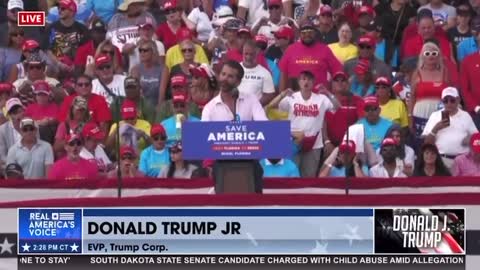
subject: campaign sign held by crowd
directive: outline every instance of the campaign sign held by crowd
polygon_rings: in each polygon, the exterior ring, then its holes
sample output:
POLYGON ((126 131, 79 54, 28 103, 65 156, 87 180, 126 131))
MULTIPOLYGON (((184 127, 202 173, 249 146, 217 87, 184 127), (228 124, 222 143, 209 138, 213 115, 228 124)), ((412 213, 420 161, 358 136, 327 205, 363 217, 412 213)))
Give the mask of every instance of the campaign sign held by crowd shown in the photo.
POLYGON ((288 158, 292 153, 292 145, 289 121, 247 121, 245 122, 185 122, 182 128, 182 142, 184 146, 183 154, 185 159, 195 160, 198 159, 251 159, 274 158, 288 158))

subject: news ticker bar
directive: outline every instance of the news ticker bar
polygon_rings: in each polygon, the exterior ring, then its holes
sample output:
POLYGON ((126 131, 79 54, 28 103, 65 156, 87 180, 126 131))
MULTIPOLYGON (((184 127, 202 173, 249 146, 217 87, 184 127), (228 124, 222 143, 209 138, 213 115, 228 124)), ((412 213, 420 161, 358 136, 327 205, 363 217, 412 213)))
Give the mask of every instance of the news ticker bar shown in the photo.
POLYGON ((18 254, 89 254, 122 255, 197 254, 357 254, 389 253, 465 254, 465 209, 355 209, 337 208, 317 209, 311 208, 303 209, 291 208, 241 209, 237 208, 157 209, 152 208, 128 209, 74 209, 55 208, 43 209, 19 209, 18 217, 19 223, 18 254))
POLYGON ((118 270, 129 269, 156 269, 160 266, 169 266, 169 269, 202 269, 202 266, 209 269, 215 268, 222 269, 233 266, 237 269, 249 269, 253 266, 264 269, 292 269, 292 267, 306 269, 316 269, 320 266, 328 266, 329 270, 351 270, 387 269, 432 270, 444 269, 455 270, 465 270, 465 255, 434 256, 428 255, 310 255, 203 255, 191 255, 173 256, 169 255, 159 256, 126 256, 118 255, 114 256, 96 255, 56 256, 37 256, 25 255, 18 258, 18 270, 46 270, 67 269, 72 270, 89 268, 88 269, 118 270))

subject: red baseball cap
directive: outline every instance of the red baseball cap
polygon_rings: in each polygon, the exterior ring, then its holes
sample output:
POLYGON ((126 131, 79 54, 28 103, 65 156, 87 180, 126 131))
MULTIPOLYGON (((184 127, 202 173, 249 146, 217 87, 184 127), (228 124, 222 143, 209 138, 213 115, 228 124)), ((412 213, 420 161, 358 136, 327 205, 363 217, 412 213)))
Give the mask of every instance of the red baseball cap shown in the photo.
POLYGON ((359 16, 365 14, 372 16, 372 17, 375 16, 375 12, 373 8, 370 6, 361 6, 358 11, 358 14, 359 16))
POLYGON ((354 72, 359 75, 363 75, 369 72, 370 68, 370 61, 367 59, 359 59, 356 66, 355 65, 354 72))
POLYGON ((77 11, 77 5, 74 0, 61 0, 59 3, 59 7, 61 8, 65 8, 70 10, 74 12, 75 14, 77 11))
POLYGON ((95 58, 95 66, 98 67, 104 64, 108 64, 111 63, 111 57, 109 55, 103 54, 101 54, 96 57, 95 58))
POLYGON ((333 11, 331 7, 328 5, 324 5, 320 8, 319 13, 319 15, 327 15, 325 14, 333 15, 333 11))
POLYGON ((193 34, 191 30, 185 27, 179 28, 176 34, 178 44, 179 43, 185 40, 192 40, 194 35, 193 34))
POLYGON ((180 91, 179 91, 174 94, 173 93, 172 102, 175 103, 186 103, 188 98, 187 93, 180 91))
POLYGON ((205 66, 201 65, 197 67, 195 66, 191 66, 189 69, 189 70, 192 75, 193 76, 198 77, 209 78, 209 73, 206 68, 205 66))
POLYGON ((381 146, 383 147, 386 146, 397 146, 398 144, 398 142, 392 138, 385 138, 382 142, 381 146))
POLYGON ((160 134, 162 135, 166 135, 166 132, 164 127, 160 124, 156 123, 151 126, 150 135, 152 137, 153 137, 160 134))
POLYGON ((358 45, 367 45, 371 47, 375 47, 376 45, 376 41, 374 37, 370 35, 366 34, 366 35, 361 36, 358 41, 358 45))
POLYGON ((254 42, 260 43, 264 43, 268 44, 268 39, 265 35, 259 34, 260 35, 256 35, 254 40, 256 41, 254 42))
POLYGON ((134 150, 131 146, 127 145, 122 145, 120 148, 120 155, 121 157, 128 154, 132 156, 136 157, 136 155, 135 148, 134 150))
POLYGON ((379 102, 377 97, 375 96, 368 96, 363 99, 364 103, 364 107, 371 106, 379 107, 379 102))
POLYGON ((356 145, 354 141, 350 140, 346 141, 345 139, 339 146, 339 152, 344 152, 355 153, 356 151, 356 145))
POLYGON ((1 82, 0 85, 0 93, 7 92, 13 92, 14 88, 15 89, 12 83, 8 82, 1 82))
POLYGON ((80 140, 80 141, 82 140, 82 136, 79 134, 73 133, 69 133, 71 134, 67 134, 65 138, 67 143, 69 143, 76 140, 80 140))
POLYGON ((70 57, 66 56, 62 56, 58 58, 59 61, 64 64, 70 67, 73 67, 74 66, 74 62, 73 61, 70 57))
POLYGON ((38 42, 36 40, 28 39, 27 41, 26 39, 22 45, 22 51, 27 51, 39 48, 40 46, 38 42))
POLYGON ((251 32, 249 28, 247 27, 240 27, 242 28, 238 29, 237 34, 242 34, 242 33, 246 34, 251 35, 251 32))
POLYGON ((474 153, 480 153, 480 133, 473 133, 470 139, 470 144, 471 148, 474 153))
POLYGON ((294 32, 292 28, 288 26, 281 26, 275 33, 274 31, 274 36, 278 39, 287 39, 291 41, 294 39, 294 32))
POLYGON ((121 109, 121 113, 122 119, 132 119, 137 117, 137 113, 136 106, 135 102, 127 99, 122 103, 121 109))
POLYGON ((178 4, 177 6, 177 1, 175 0, 167 0, 169 1, 165 1, 163 5, 163 10, 169 10, 177 8, 178 4))
POLYGON ((278 6, 282 7, 282 0, 269 0, 268 3, 268 7, 273 6, 278 6))
POLYGON ((105 133, 102 131, 100 129, 95 122, 89 122, 87 123, 86 123, 82 130, 82 137, 87 138, 92 138, 98 140, 103 140, 105 137, 105 133))
POLYGON ((152 23, 146 23, 144 24, 139 24, 138 27, 140 29, 154 29, 154 27, 152 23))
POLYGON ((384 76, 380 76, 382 77, 378 77, 375 82, 376 85, 380 85, 391 86, 391 80, 388 78, 384 76))
POLYGON ((38 80, 33 83, 33 92, 36 94, 42 93, 48 95, 50 95, 51 91, 50 85, 45 81, 43 80, 38 80))
POLYGON ((172 87, 175 86, 186 86, 187 84, 187 78, 185 76, 181 75, 175 75, 177 76, 173 76, 170 81, 172 87))
POLYGON ((334 74, 332 78, 334 80, 338 77, 342 77, 346 79, 348 79, 348 75, 344 72, 343 71, 339 71, 335 73, 334 74))

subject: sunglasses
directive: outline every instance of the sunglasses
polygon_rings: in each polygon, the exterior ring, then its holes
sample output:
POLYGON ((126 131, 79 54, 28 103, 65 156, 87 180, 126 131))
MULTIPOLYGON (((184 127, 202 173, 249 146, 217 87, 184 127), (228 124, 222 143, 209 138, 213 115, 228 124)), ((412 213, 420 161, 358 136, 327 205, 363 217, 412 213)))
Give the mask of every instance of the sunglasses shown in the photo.
POLYGON ((165 12, 167 14, 171 14, 177 12, 177 9, 166 9, 165 12))
POLYGON ((68 8, 60 7, 59 10, 61 11, 70 10, 68 8))
POLYGON ((77 83, 76 85, 79 87, 87 87, 91 86, 91 83, 89 82, 87 83, 77 83))
POLYGON ((132 161, 135 160, 135 157, 131 155, 125 155, 121 157, 121 160, 128 160, 132 161))
POLYGON ((181 52, 183 53, 190 52, 190 53, 194 52, 194 49, 192 48, 184 48, 186 49, 182 49, 181 52))
POLYGON ((384 85, 378 84, 380 85, 376 85, 375 88, 378 89, 389 89, 390 87, 391 86, 384 85))
POLYGON ((112 56, 114 55, 114 51, 112 50, 102 50, 102 54, 108 54, 112 56))
POLYGON ((15 36, 19 37, 24 36, 24 33, 22 32, 13 32, 9 34, 11 35, 10 36, 14 37, 15 36))
POLYGON ((175 103, 173 104, 174 108, 185 108, 185 104, 183 103, 175 103))
POLYGON ((366 112, 374 112, 378 110, 378 107, 367 107, 363 110, 366 112))
POLYGON ((96 69, 101 70, 109 70, 111 67, 111 65, 102 65, 104 66, 100 66, 96 69))
POLYGON ((170 150, 170 153, 175 154, 180 153, 183 151, 181 150, 170 150))
POLYGON ((426 57, 432 56, 433 57, 437 57, 439 54, 439 52, 437 51, 424 51, 423 55, 426 57))
POLYGON ((346 78, 340 77, 338 78, 336 78, 332 81, 339 82, 345 82, 348 80, 346 78))
POLYGON ((303 34, 314 33, 314 30, 312 29, 303 29, 305 30, 301 30, 300 33, 303 34))
POLYGON ((32 69, 40 70, 44 67, 41 65, 29 65, 29 70, 34 70, 32 69))
POLYGON ((72 147, 77 146, 82 146, 83 144, 83 142, 79 140, 75 140, 68 143, 68 145, 72 147))
POLYGON ((450 97, 444 97, 446 98, 442 99, 442 102, 446 104, 451 103, 456 103, 456 98, 450 97))
POLYGON ((142 53, 146 53, 151 51, 151 49, 149 48, 139 48, 139 52, 142 53))
POLYGON ((280 9, 280 6, 278 5, 272 5, 267 8, 270 10, 276 10, 280 9))
POLYGON ((372 46, 360 44, 359 47, 361 49, 368 49, 368 50, 372 49, 372 46))
POLYGON ((22 130, 22 132, 30 132, 35 131, 35 127, 31 126, 26 126, 28 127, 24 127, 20 130, 22 130))
POLYGON ((162 135, 158 136, 154 136, 152 139, 155 141, 164 141, 168 138, 166 136, 162 135))

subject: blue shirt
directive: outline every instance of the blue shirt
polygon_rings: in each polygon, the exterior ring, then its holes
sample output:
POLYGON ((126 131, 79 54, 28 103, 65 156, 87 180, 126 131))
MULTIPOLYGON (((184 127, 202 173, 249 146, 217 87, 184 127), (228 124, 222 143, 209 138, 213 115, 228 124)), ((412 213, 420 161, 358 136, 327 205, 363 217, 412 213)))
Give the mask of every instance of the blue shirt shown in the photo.
MULTIPOLYGON (((180 140, 182 138, 177 138, 176 120, 176 116, 175 115, 168 118, 161 122, 162 126, 165 128, 167 136, 167 140, 166 144, 168 148, 169 147, 172 146, 175 142, 180 140)), ((188 116, 187 121, 193 121, 191 122, 200 121, 200 119, 196 117, 192 116, 188 116)))
POLYGON ((111 19, 115 14, 119 5, 122 4, 124 0, 87 0, 87 8, 88 10, 92 10, 105 24, 108 24, 111 19), (116 6, 114 5, 119 4, 116 6))
POLYGON ((351 85, 351 92, 355 95, 362 97, 370 96, 375 94, 375 88, 373 84, 370 85, 364 95, 362 95, 362 91, 364 87, 364 85, 359 83, 359 82, 356 77, 356 75, 355 74, 351 85))
POLYGON ((161 171, 168 170, 170 163, 170 157, 169 152, 166 147, 163 150, 159 151, 153 149, 153 146, 149 146, 143 150, 140 156, 139 166, 139 170, 145 175, 149 177, 158 177, 161 171))
POLYGON ((277 87, 279 86, 280 78, 280 71, 277 63, 274 61, 270 59, 266 58, 267 64, 268 62, 269 69, 272 75, 273 82, 275 87, 277 87))
POLYGON ((360 119, 357 123, 362 124, 364 127, 365 136, 367 141, 372 145, 375 150, 375 151, 380 148, 382 142, 393 123, 391 121, 384 118, 380 117, 379 121, 374 125, 370 124, 365 118, 360 119))
POLYGON ((469 37, 462 41, 457 47, 457 56, 458 62, 460 62, 467 56, 479 50, 478 45, 475 38, 473 37, 469 37))
POLYGON ((300 177, 299 169, 298 168, 296 164, 292 161, 288 159, 284 159, 280 160, 277 164, 273 164, 268 161, 267 159, 264 159, 260 161, 260 163, 264 171, 263 176, 266 177, 300 177))
MULTIPOLYGON (((336 167, 332 167, 330 171, 330 172, 329 176, 334 177, 344 177, 346 176, 345 171, 345 167, 338 168, 336 167)), ((367 166, 363 165, 362 168, 362 172, 363 172, 365 176, 367 176, 369 175, 369 171, 367 166)))
MULTIPOLYGON (((380 41, 382 42, 377 43, 375 51, 375 56, 381 60, 385 62, 386 48, 386 44, 385 40, 380 41)), ((393 67, 397 67, 398 65, 398 47, 395 47, 395 49, 391 60, 391 64, 389 64, 393 67)))

